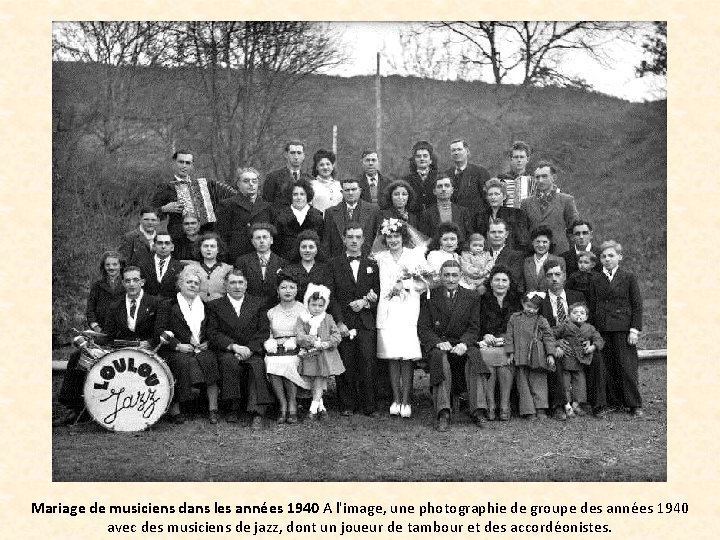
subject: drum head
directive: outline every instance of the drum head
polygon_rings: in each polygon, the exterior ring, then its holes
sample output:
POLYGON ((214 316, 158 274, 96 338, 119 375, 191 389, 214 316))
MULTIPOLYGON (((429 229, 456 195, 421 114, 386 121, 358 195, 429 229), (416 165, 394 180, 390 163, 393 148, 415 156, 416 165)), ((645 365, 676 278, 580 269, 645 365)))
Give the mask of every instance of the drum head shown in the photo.
POLYGON ((142 430, 155 423, 167 410, 172 400, 174 385, 174 380, 170 371, 164 361, 150 351, 136 348, 126 348, 116 350, 104 356, 94 364, 88 373, 84 386, 84 400, 89 414, 102 426, 109 430, 129 432, 142 430))

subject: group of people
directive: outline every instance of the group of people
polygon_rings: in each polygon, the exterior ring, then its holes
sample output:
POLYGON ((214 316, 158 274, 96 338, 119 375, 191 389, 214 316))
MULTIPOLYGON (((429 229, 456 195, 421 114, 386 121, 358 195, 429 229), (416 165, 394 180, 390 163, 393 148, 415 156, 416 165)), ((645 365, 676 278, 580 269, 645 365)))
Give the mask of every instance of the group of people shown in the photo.
MULTIPOLYGON (((377 151, 361 152, 362 176, 337 180, 334 153, 319 149, 313 156, 312 176, 303 172, 304 144, 291 140, 285 147, 286 165, 262 178, 256 168, 238 168, 235 187, 193 176, 194 154, 182 149, 173 155, 174 178, 158 187, 150 207, 141 208, 139 227, 123 236, 116 251, 104 252, 101 261, 102 278, 92 285, 86 311, 88 327, 112 340, 133 340, 147 349, 162 342, 159 352, 174 374, 175 392, 169 415, 173 422, 185 422, 182 405, 206 391, 210 423, 217 423, 219 399, 229 402, 226 421, 237 422, 243 410, 251 415, 250 425, 258 429, 272 407, 280 424, 298 423, 298 394, 309 395, 308 418, 320 419, 328 414, 323 397, 331 377, 335 377, 339 413, 379 416, 378 388, 388 383, 393 394, 388 414, 411 419, 413 370, 422 364, 429 372, 438 430, 450 429, 454 396, 466 396, 469 415, 478 426, 493 420, 507 421, 513 413, 529 419, 553 416, 562 420, 589 413, 604 417, 609 409, 627 410, 636 417, 644 414, 638 386, 637 343, 642 323, 642 302, 636 276, 619 267, 623 247, 611 240, 595 245, 592 225, 579 216, 573 197, 558 190, 556 167, 543 160, 527 171, 530 146, 517 140, 509 151, 510 170, 492 177, 484 167, 469 163, 470 151, 466 141, 455 140, 449 146, 453 167, 440 173, 432 144, 422 140, 413 145, 409 174, 395 181, 379 172, 377 151), (389 382, 378 376, 378 361, 387 362, 389 382)), ((58 423, 76 422, 83 408, 82 389, 84 375, 75 352, 69 362, 58 400, 71 410, 58 423)))

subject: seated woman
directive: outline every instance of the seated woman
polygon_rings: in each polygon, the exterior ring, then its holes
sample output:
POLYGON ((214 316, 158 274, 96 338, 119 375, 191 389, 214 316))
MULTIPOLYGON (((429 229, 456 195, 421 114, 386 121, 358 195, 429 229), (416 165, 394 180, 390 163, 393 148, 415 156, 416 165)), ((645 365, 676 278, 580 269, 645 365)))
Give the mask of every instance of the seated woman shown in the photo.
POLYGON ((415 208, 417 196, 410 184, 403 180, 398 180, 389 184, 383 194, 384 202, 381 206, 381 218, 384 219, 394 218, 403 220, 416 229, 420 229, 419 216, 409 209, 415 208))
MULTIPOLYGON (((86 321, 91 330, 101 333, 106 330, 108 320, 111 314, 110 307, 124 296, 125 290, 122 285, 121 274, 126 262, 118 251, 106 251, 101 255, 100 264, 101 278, 92 284, 86 307, 86 321)), ((69 409, 69 412, 53 422, 55 426, 74 423, 84 407, 84 403, 82 395, 86 372, 77 367, 80 357, 80 351, 74 351, 70 356, 58 397, 58 401, 69 409)))
POLYGON ((298 285, 298 281, 296 277, 281 270, 277 277, 278 284, 277 289, 279 303, 267 311, 270 327, 270 335, 265 344, 266 355, 265 359, 266 369, 272 387, 279 404, 278 424, 294 424, 298 423, 297 410, 297 386, 310 390, 311 384, 299 374, 298 369, 299 364, 298 349, 296 338, 296 328, 298 319, 302 316, 307 318, 307 311, 304 305, 296 300, 298 285))
POLYGON ((550 254, 553 247, 553 234, 551 229, 546 226, 539 226, 532 230, 530 235, 530 239, 534 254, 525 258, 523 270, 524 283, 519 285, 519 289, 526 292, 535 291, 540 291, 545 292, 548 288, 548 284, 543 267, 544 263, 548 258, 553 259, 559 259, 559 257, 550 254))
POLYGON ((200 262, 193 262, 191 265, 201 270, 200 297, 205 302, 209 301, 222 297, 225 293, 225 276, 232 268, 232 266, 219 260, 225 255, 225 245, 217 233, 209 232, 200 236, 197 240, 201 257, 200 262))
POLYGON ((176 283, 179 290, 176 297, 162 304, 158 311, 156 322, 156 336, 167 330, 175 335, 162 350, 175 379, 175 392, 170 414, 174 423, 181 424, 186 421, 180 410, 181 403, 191 401, 194 396, 193 390, 199 386, 205 385, 209 406, 209 419, 211 424, 217 424, 219 370, 215 353, 209 349, 206 334, 207 321, 204 304, 199 295, 202 276, 201 270, 195 266, 185 266, 179 275, 176 283))
POLYGON ((326 209, 337 204, 343 200, 341 183, 335 177, 334 173, 335 171, 334 166, 336 159, 336 155, 331 151, 320 149, 314 154, 313 159, 312 175, 314 179, 311 183, 315 195, 311 198, 313 207, 324 214, 326 209))
POLYGON ((289 260, 298 253, 295 250, 297 237, 302 231, 311 230, 316 232, 318 236, 322 237, 324 229, 323 213, 310 205, 314 197, 314 191, 309 182, 303 179, 293 185, 292 190, 288 192, 290 196, 289 205, 281 207, 276 216, 275 221, 277 232, 272 250, 285 260, 289 260))
POLYGON ((298 291, 297 298, 304 298, 307 288, 310 283, 317 285, 322 285, 326 284, 327 276, 326 277, 327 267, 325 258, 321 252, 320 254, 321 244, 320 238, 316 232, 312 230, 301 231, 296 240, 296 245, 290 260, 294 262, 285 267, 286 272, 296 277, 298 281, 298 291))
POLYGON ((485 183, 485 198, 488 204, 481 207, 472 219, 474 231, 478 232, 487 238, 489 224, 500 218, 507 223, 509 235, 506 243, 514 250, 524 250, 527 243, 527 232, 524 215, 521 209, 504 206, 507 196, 507 188, 505 183, 497 178, 492 178, 485 183))
POLYGON ((500 420, 507 421, 510 417, 510 395, 514 378, 514 370, 504 352, 504 337, 509 319, 512 314, 522 309, 520 297, 512 280, 512 275, 509 269, 500 265, 493 267, 489 274, 487 289, 481 298, 480 313, 480 338, 479 346, 491 372, 490 377, 486 381, 487 411, 487 420, 495 420, 498 411, 500 420), (495 391, 498 383, 500 396, 499 408, 495 399, 495 391))
POLYGON ((182 217, 182 223, 183 235, 179 238, 175 244, 173 255, 177 260, 184 261, 198 261, 200 256, 198 249, 199 231, 200 227, 198 219, 194 214, 188 214, 182 217))

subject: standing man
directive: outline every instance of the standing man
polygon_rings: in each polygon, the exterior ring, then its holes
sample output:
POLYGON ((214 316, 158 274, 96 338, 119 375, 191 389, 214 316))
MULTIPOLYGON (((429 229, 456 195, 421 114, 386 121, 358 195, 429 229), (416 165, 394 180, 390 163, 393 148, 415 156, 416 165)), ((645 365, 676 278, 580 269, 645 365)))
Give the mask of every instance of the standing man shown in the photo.
POLYGON ((184 265, 178 261, 171 257, 174 250, 174 244, 170 235, 166 230, 159 230, 157 233, 154 248, 154 256, 150 259, 149 263, 142 267, 145 289, 149 294, 166 298, 174 298, 177 292, 176 284, 178 276, 184 265))
POLYGON ((172 157, 173 180, 159 185, 151 200, 152 205, 161 210, 162 214, 168 216, 167 230, 175 241, 183 236, 182 217, 187 214, 193 214, 198 218, 201 233, 213 229, 216 221, 215 208, 220 200, 230 197, 236 193, 233 188, 219 181, 209 181, 204 178, 193 178, 194 164, 194 157, 192 151, 182 149, 175 152, 172 157))
MULTIPOLYGON (((144 293, 143 288, 145 282, 141 276, 141 269, 136 266, 126 266, 122 273, 122 283, 126 293, 123 297, 110 306, 107 321, 103 329, 110 340, 138 341, 138 346, 150 350, 154 339, 155 322, 159 299, 144 293)), ((53 423, 54 426, 71 424, 76 422, 85 406, 83 395, 83 389, 87 372, 77 367, 81 352, 76 351, 70 356, 58 397, 58 401, 69 409, 69 413, 53 423)))
POLYGON ((421 220, 423 232, 429 237, 434 238, 438 230, 439 223, 452 222, 458 226, 460 233, 458 240, 459 246, 463 246, 466 240, 472 232, 472 225, 470 212, 466 207, 453 203, 452 199, 454 191, 452 180, 446 174, 440 174, 434 182, 434 187, 433 191, 435 202, 429 205, 423 214, 421 220))
POLYGON ((457 376, 464 376, 467 388, 470 416, 479 428, 485 421, 486 400, 484 378, 490 375, 490 370, 483 360, 478 346, 480 313, 480 296, 474 291, 459 287, 461 272, 460 264, 454 260, 448 260, 443 263, 440 269, 442 286, 430 291, 429 300, 423 294, 418 325, 418 333, 430 370, 430 380, 437 419, 437 430, 448 431, 451 415, 451 395, 453 372, 457 376))
POLYGON ((154 208, 148 207, 143 207, 140 211, 140 223, 137 229, 135 229, 125 234, 122 239, 118 250, 123 256, 128 265, 147 266, 152 258, 156 233, 156 229, 159 223, 159 218, 158 213, 154 208))
POLYGON ((344 231, 351 222, 363 230, 363 236, 364 240, 363 251, 368 254, 380 225, 380 211, 378 205, 361 199, 362 190, 357 179, 349 178, 342 181, 342 187, 343 201, 338 204, 327 209, 324 218, 324 233, 323 244, 327 253, 332 258, 345 252, 345 246, 344 231))
POLYGON ((593 270, 597 272, 602 271, 599 263, 600 259, 600 252, 599 247, 592 245, 593 233, 593 228, 589 221, 581 219, 577 219, 571 225, 569 232, 572 237, 572 247, 561 254, 566 263, 567 275, 569 276, 578 271, 578 267, 577 256, 583 252, 591 251, 596 254, 597 260, 593 270))
POLYGON ((363 172, 359 180, 359 185, 361 189, 361 197, 363 200, 377 204, 384 209, 384 199, 383 194, 385 190, 390 183, 390 180, 384 177, 378 169, 379 165, 379 158, 376 150, 372 149, 364 149, 361 156, 361 161, 363 172))
POLYGON ((526 143, 522 141, 515 141, 512 146, 509 153, 510 161, 510 170, 497 176, 506 183, 507 197, 505 201, 505 206, 520 209, 522 201, 535 194, 535 181, 532 174, 528 173, 526 170, 530 154, 530 146, 526 143))
POLYGON ((465 207, 472 216, 480 208, 486 205, 484 195, 485 182, 491 178, 489 173, 484 167, 469 163, 470 151, 468 144, 464 139, 456 139, 450 143, 450 153, 454 166, 446 170, 446 175, 452 179, 454 189, 453 202, 465 207))
MULTIPOLYGON (((546 318, 552 328, 569 320, 569 306, 577 302, 585 302, 585 296, 580 292, 564 288, 567 276, 563 259, 548 258, 543 267, 548 285, 548 293, 543 300, 540 309, 540 314, 546 318)), ((602 354, 594 354, 591 366, 583 365, 586 374, 588 401, 596 414, 600 412, 606 407, 605 369, 602 354)), ((548 374, 549 403, 554 412, 554 417, 563 420, 567 418, 564 408, 565 398, 562 379, 563 375, 562 362, 556 360, 556 372, 548 374)), ((556 359, 562 357, 564 353, 562 347, 558 346, 555 352, 556 359)))
POLYGON ((264 300, 265 310, 272 307, 278 302, 277 289, 278 284, 277 274, 288 263, 270 250, 278 231, 271 223, 253 223, 250 232, 251 241, 254 248, 254 252, 242 255, 234 261, 234 267, 240 270, 245 278, 249 294, 264 300))
POLYGON ((265 369, 263 344, 269 334, 269 323, 266 313, 263 299, 246 294, 247 280, 240 269, 234 268, 224 276, 226 295, 210 302, 206 305, 209 312, 207 332, 211 346, 217 351, 222 384, 222 398, 232 402, 230 414, 226 417, 229 423, 238 423, 241 398, 245 396, 246 402, 245 410, 252 415, 251 428, 261 429, 266 406, 274 402, 274 398, 268 386, 265 369))
POLYGON ((494 261, 493 265, 501 265, 505 266, 509 269, 517 291, 524 291, 524 280, 523 276, 524 264, 524 256, 522 252, 511 249, 506 243, 509 235, 508 225, 503 219, 497 219, 488 225, 487 240, 488 244, 486 249, 492 256, 494 261))
POLYGON ((259 195, 259 174, 257 170, 251 167, 239 167, 236 171, 236 185, 238 194, 220 202, 218 210, 218 232, 225 242, 227 246, 226 262, 232 264, 239 256, 253 252, 253 247, 250 240, 250 229, 254 223, 274 221, 271 205, 259 195))
POLYGON ((363 228, 355 223, 349 223, 343 232, 344 251, 329 261, 327 272, 327 285, 331 292, 330 311, 337 324, 343 339, 338 348, 346 369, 345 373, 336 377, 339 401, 343 416, 350 416, 358 410, 374 418, 380 415, 376 410, 376 354, 377 338, 375 314, 380 286, 378 264, 361 252, 364 242, 363 228))
POLYGON ((567 237, 567 231, 575 220, 579 219, 579 214, 573 196, 560 192, 556 186, 557 170, 550 162, 541 161, 535 170, 536 191, 534 195, 522 201, 521 208, 526 213, 527 230, 532 230, 542 225, 549 227, 552 231, 555 244, 552 254, 557 255, 563 253, 569 249, 569 243, 567 237))
POLYGON ((311 177, 301 170, 305 157, 304 150, 304 143, 298 140, 291 140, 284 146, 286 165, 282 168, 271 172, 266 176, 262 191, 263 198, 274 207, 279 207, 285 205, 289 199, 288 190, 301 179, 312 181, 311 177))

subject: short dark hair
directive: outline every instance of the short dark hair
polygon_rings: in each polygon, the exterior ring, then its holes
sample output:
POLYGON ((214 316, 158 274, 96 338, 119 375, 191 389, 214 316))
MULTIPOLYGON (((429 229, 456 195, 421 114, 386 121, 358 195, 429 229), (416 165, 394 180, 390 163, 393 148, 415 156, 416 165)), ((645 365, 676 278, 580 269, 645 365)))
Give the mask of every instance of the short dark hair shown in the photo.
POLYGON ((187 149, 180 149, 175 151, 172 155, 172 160, 176 160, 179 154, 184 154, 193 156, 193 162, 194 160, 194 155, 192 151, 187 149))
POLYGON ((273 239, 278 235, 277 230, 274 225, 266 222, 257 222, 252 224, 249 235, 251 239, 254 233, 259 230, 264 230, 268 232, 273 239))
POLYGON ((543 264, 543 273, 547 273, 551 269, 559 266, 564 274, 566 271, 566 264, 564 259, 562 258, 552 256, 551 258, 550 255, 543 264))
POLYGON ((588 228, 591 232, 593 231, 593 227, 591 223, 587 220, 585 219, 577 219, 572 222, 572 223, 569 228, 568 226, 567 232, 568 234, 572 234, 576 226, 580 226, 584 225, 588 227, 588 228))
POLYGON ((546 225, 541 225, 531 230, 530 235, 530 242, 534 241, 538 236, 546 236, 552 245, 553 241, 553 233, 551 229, 546 225))
POLYGON ((433 183, 433 188, 434 190, 437 186, 438 181, 445 180, 450 180, 451 184, 451 185, 454 189, 454 184, 452 180, 448 174, 444 173, 439 173, 441 174, 438 174, 433 183))
POLYGON ((298 187, 302 188, 305 192, 308 204, 310 204, 314 197, 314 190, 311 184, 308 180, 302 178, 287 188, 286 192, 288 205, 292 203, 292 194, 295 188, 298 187))
POLYGON ((364 149, 361 154, 361 159, 362 159, 368 155, 373 154, 377 154, 377 150, 369 148, 365 149, 364 149))
POLYGON ((123 268, 121 272, 122 277, 124 278, 124 276, 128 273, 132 271, 137 271, 142 279, 145 279, 144 273, 142 269, 138 266, 132 265, 128 265, 123 268))
POLYGON ((535 167, 534 170, 540 169, 541 168, 548 167, 553 175, 557 174, 557 170, 555 166, 550 162, 546 160, 541 160, 543 161, 538 162, 535 167))
POLYGON ((147 206, 142 206, 139 211, 139 215, 141 218, 144 214, 151 213, 152 213, 156 215, 156 217, 159 217, 159 213, 158 209, 152 206, 146 205, 147 206))
POLYGON ((531 153, 531 148, 526 142, 519 140, 513 142, 510 151, 511 156, 513 151, 525 151, 526 155, 529 157, 531 153))
POLYGON ((488 229, 489 232, 489 227, 493 225, 497 225, 502 224, 504 227, 506 232, 510 232, 510 229, 508 224, 507 221, 502 218, 492 218, 490 221, 488 229))
POLYGON ((287 152, 289 151, 289 147, 292 146, 301 146, 303 149, 303 153, 304 151, 305 144, 301 141, 297 139, 293 139, 288 141, 287 141, 284 147, 284 151, 287 152))
POLYGON ((581 307, 585 309, 586 315, 589 315, 590 311, 588 305, 583 301, 579 301, 573 303, 568 306, 568 312, 572 311, 574 308, 578 308, 581 307))
POLYGON ((416 193, 410 184, 403 180, 397 180, 390 183, 383 192, 383 199, 387 208, 393 208, 392 197, 393 192, 399 187, 404 187, 408 193, 408 200, 405 208, 413 208, 416 197, 416 193))
POLYGON ((200 249, 202 243, 208 240, 216 240, 218 248, 218 259, 221 259, 226 252, 226 247, 225 243, 218 233, 214 232, 206 232, 200 236, 197 240, 197 249, 198 253, 196 254, 201 256, 200 249))
POLYGON ((515 290, 516 284, 512 272, 509 267, 501 264, 499 265, 495 264, 490 271, 485 283, 487 290, 490 290, 490 285, 494 276, 501 273, 505 274, 509 280, 509 287, 508 291, 515 290))
POLYGON ((577 262, 578 261, 584 257, 589 259, 592 264, 595 264, 597 261, 597 257, 595 253, 591 250, 587 250, 589 251, 583 251, 578 253, 576 257, 577 262))
POLYGON ((358 187, 360 187, 360 183, 358 179, 357 178, 345 177, 341 182, 341 186, 343 186, 343 188, 346 183, 353 183, 358 184, 358 187))
POLYGON ((343 237, 346 235, 349 230, 360 229, 363 233, 363 237, 365 232, 363 228, 359 223, 355 222, 350 222, 348 223, 347 223, 343 231, 343 237))
POLYGON ((234 267, 226 273, 224 277, 224 281, 227 282, 229 278, 230 275, 240 276, 243 277, 247 282, 247 279, 244 273, 241 268, 235 267, 234 267))
POLYGON ((445 261, 441 264, 441 265, 439 270, 441 275, 444 268, 457 268, 461 269, 461 266, 459 262, 454 259, 450 259, 445 261))

